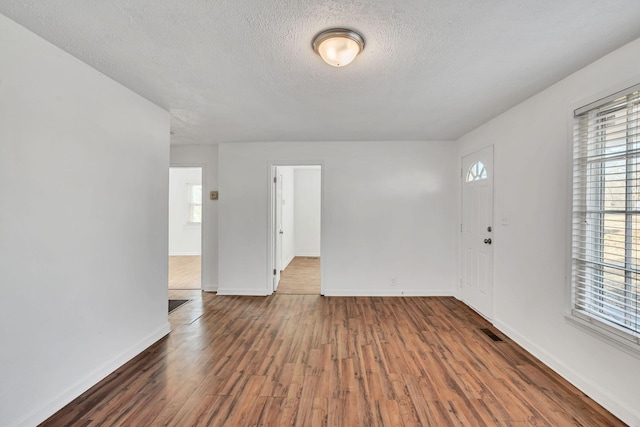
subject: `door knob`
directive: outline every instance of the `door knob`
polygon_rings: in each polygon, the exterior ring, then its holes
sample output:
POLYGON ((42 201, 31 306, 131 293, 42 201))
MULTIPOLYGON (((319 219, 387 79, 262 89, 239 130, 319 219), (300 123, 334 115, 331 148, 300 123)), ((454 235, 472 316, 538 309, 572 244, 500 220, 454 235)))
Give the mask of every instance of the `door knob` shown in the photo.
POLYGON ((487 238, 489 239, 484 239, 484 243, 487 244, 491 244, 492 242, 491 238, 487 238))
POLYGON ((279 234, 283 235, 281 234, 283 234, 283 230, 279 230, 279 234))

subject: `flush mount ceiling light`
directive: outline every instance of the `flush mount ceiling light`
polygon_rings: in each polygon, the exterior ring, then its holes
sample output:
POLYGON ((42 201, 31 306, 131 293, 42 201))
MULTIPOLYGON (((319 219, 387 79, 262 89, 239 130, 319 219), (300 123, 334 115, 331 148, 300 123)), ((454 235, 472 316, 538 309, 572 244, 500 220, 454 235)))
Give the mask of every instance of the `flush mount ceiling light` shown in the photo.
POLYGON ((335 67, 339 67, 347 65, 352 62, 355 58, 364 48, 364 39, 357 33, 351 30, 345 29, 329 29, 316 35, 312 44, 314 51, 319 54, 326 63, 335 67))

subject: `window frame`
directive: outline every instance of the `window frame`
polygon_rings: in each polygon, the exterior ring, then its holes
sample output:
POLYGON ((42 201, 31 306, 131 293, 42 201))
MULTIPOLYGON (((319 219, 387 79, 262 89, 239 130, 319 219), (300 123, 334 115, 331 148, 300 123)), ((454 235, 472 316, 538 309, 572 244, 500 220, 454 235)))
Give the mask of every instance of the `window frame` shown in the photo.
POLYGON ((200 226, 202 223, 202 215, 203 203, 202 187, 203 187, 201 183, 187 183, 187 198, 188 196, 187 205, 187 220, 186 225, 191 226, 200 226), (193 203, 193 189, 196 187, 200 187, 200 203, 193 203), (192 213, 194 207, 200 206, 200 221, 193 221, 192 213))
MULTIPOLYGON (((581 328, 586 332, 599 338, 635 357, 640 358, 640 310, 636 309, 635 320, 635 329, 627 329, 605 319, 594 315, 589 315, 588 310, 581 310, 576 302, 576 289, 578 285, 575 280, 576 271, 574 266, 575 262, 574 241, 576 237, 586 239, 590 232, 588 227, 581 235, 577 236, 573 226, 576 220, 576 210, 574 206, 577 185, 574 181, 578 165, 575 158, 576 136, 574 136, 574 130, 580 120, 580 116, 589 115, 612 101, 625 96, 629 97, 640 90, 640 84, 636 84, 617 91, 609 91, 593 101, 573 110, 569 122, 570 172, 570 187, 573 195, 569 200, 570 218, 568 234, 569 244, 567 300, 565 315, 569 323, 581 328)), ((629 175, 635 172, 629 171, 629 159, 633 159, 633 149, 630 157, 629 143, 638 145, 638 140, 630 141, 630 137, 626 135, 624 155, 620 156, 626 165, 624 174, 625 182, 629 182, 629 175)), ((638 210, 632 208, 629 197, 630 191, 635 186, 625 185, 624 190, 626 196, 624 204, 625 226, 625 243, 627 238, 630 212, 638 210)), ((578 190, 584 195, 593 195, 587 189, 587 183, 589 179, 594 177, 599 178, 598 174, 592 175, 584 168, 582 187, 578 190)), ((630 254, 625 251, 623 270, 632 269, 629 265, 630 254)), ((604 204, 607 199, 603 198, 597 199, 597 204, 601 207, 603 219, 606 211, 604 204)), ((628 119, 624 125, 628 135, 630 123, 628 119)), ((591 229, 603 226, 604 219, 600 225, 594 224, 591 229)), ((640 133, 636 131, 631 138, 637 138, 640 133)), ((603 155, 604 160, 612 160, 603 155)), ((601 243, 598 248, 603 247, 605 243, 601 243)), ((581 243, 584 247, 588 247, 586 243, 581 243)), ((604 192, 600 189, 601 198, 604 192)), ((602 230, 598 235, 603 236, 602 230)), ((585 208, 585 213, 590 209, 585 208)), ((590 142, 594 141, 589 137, 590 142)), ((640 188, 637 184, 636 189, 640 188)))
POLYGON ((469 183, 476 182, 488 179, 488 173, 484 164, 482 161, 477 161, 472 163, 467 170, 466 178, 465 179, 465 183, 469 183))

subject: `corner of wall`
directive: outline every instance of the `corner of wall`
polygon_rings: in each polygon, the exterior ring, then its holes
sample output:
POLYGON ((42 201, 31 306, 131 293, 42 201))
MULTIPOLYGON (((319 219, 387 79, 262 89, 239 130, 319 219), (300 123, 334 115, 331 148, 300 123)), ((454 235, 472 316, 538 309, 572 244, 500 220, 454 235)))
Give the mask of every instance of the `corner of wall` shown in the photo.
POLYGON ((218 292, 218 285, 216 284, 206 284, 202 286, 202 290, 205 292, 218 292))
POLYGON ((634 411, 619 404, 613 396, 597 384, 589 380, 531 341, 498 319, 494 319, 493 325, 503 333, 523 348, 541 361, 548 367, 565 379, 623 421, 631 426, 640 426, 640 413, 634 411))
POLYGON ((79 381, 60 393, 55 399, 42 405, 26 416, 17 423, 18 426, 28 426, 37 425, 43 422, 53 414, 68 404, 122 366, 168 335, 171 331, 168 320, 164 325, 145 337, 138 343, 123 352, 118 356, 110 361, 99 367, 79 381))

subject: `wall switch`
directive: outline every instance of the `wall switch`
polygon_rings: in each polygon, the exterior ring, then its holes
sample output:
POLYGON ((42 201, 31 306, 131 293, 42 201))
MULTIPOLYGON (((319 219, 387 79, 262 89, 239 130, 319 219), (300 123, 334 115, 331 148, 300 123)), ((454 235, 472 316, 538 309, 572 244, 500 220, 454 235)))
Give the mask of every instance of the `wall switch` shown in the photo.
POLYGON ((510 222, 509 217, 503 216, 505 217, 501 217, 501 224, 502 226, 506 226, 510 225, 510 222))
POLYGON ((210 191, 210 200, 218 200, 218 195, 219 197, 218 191, 210 191))

